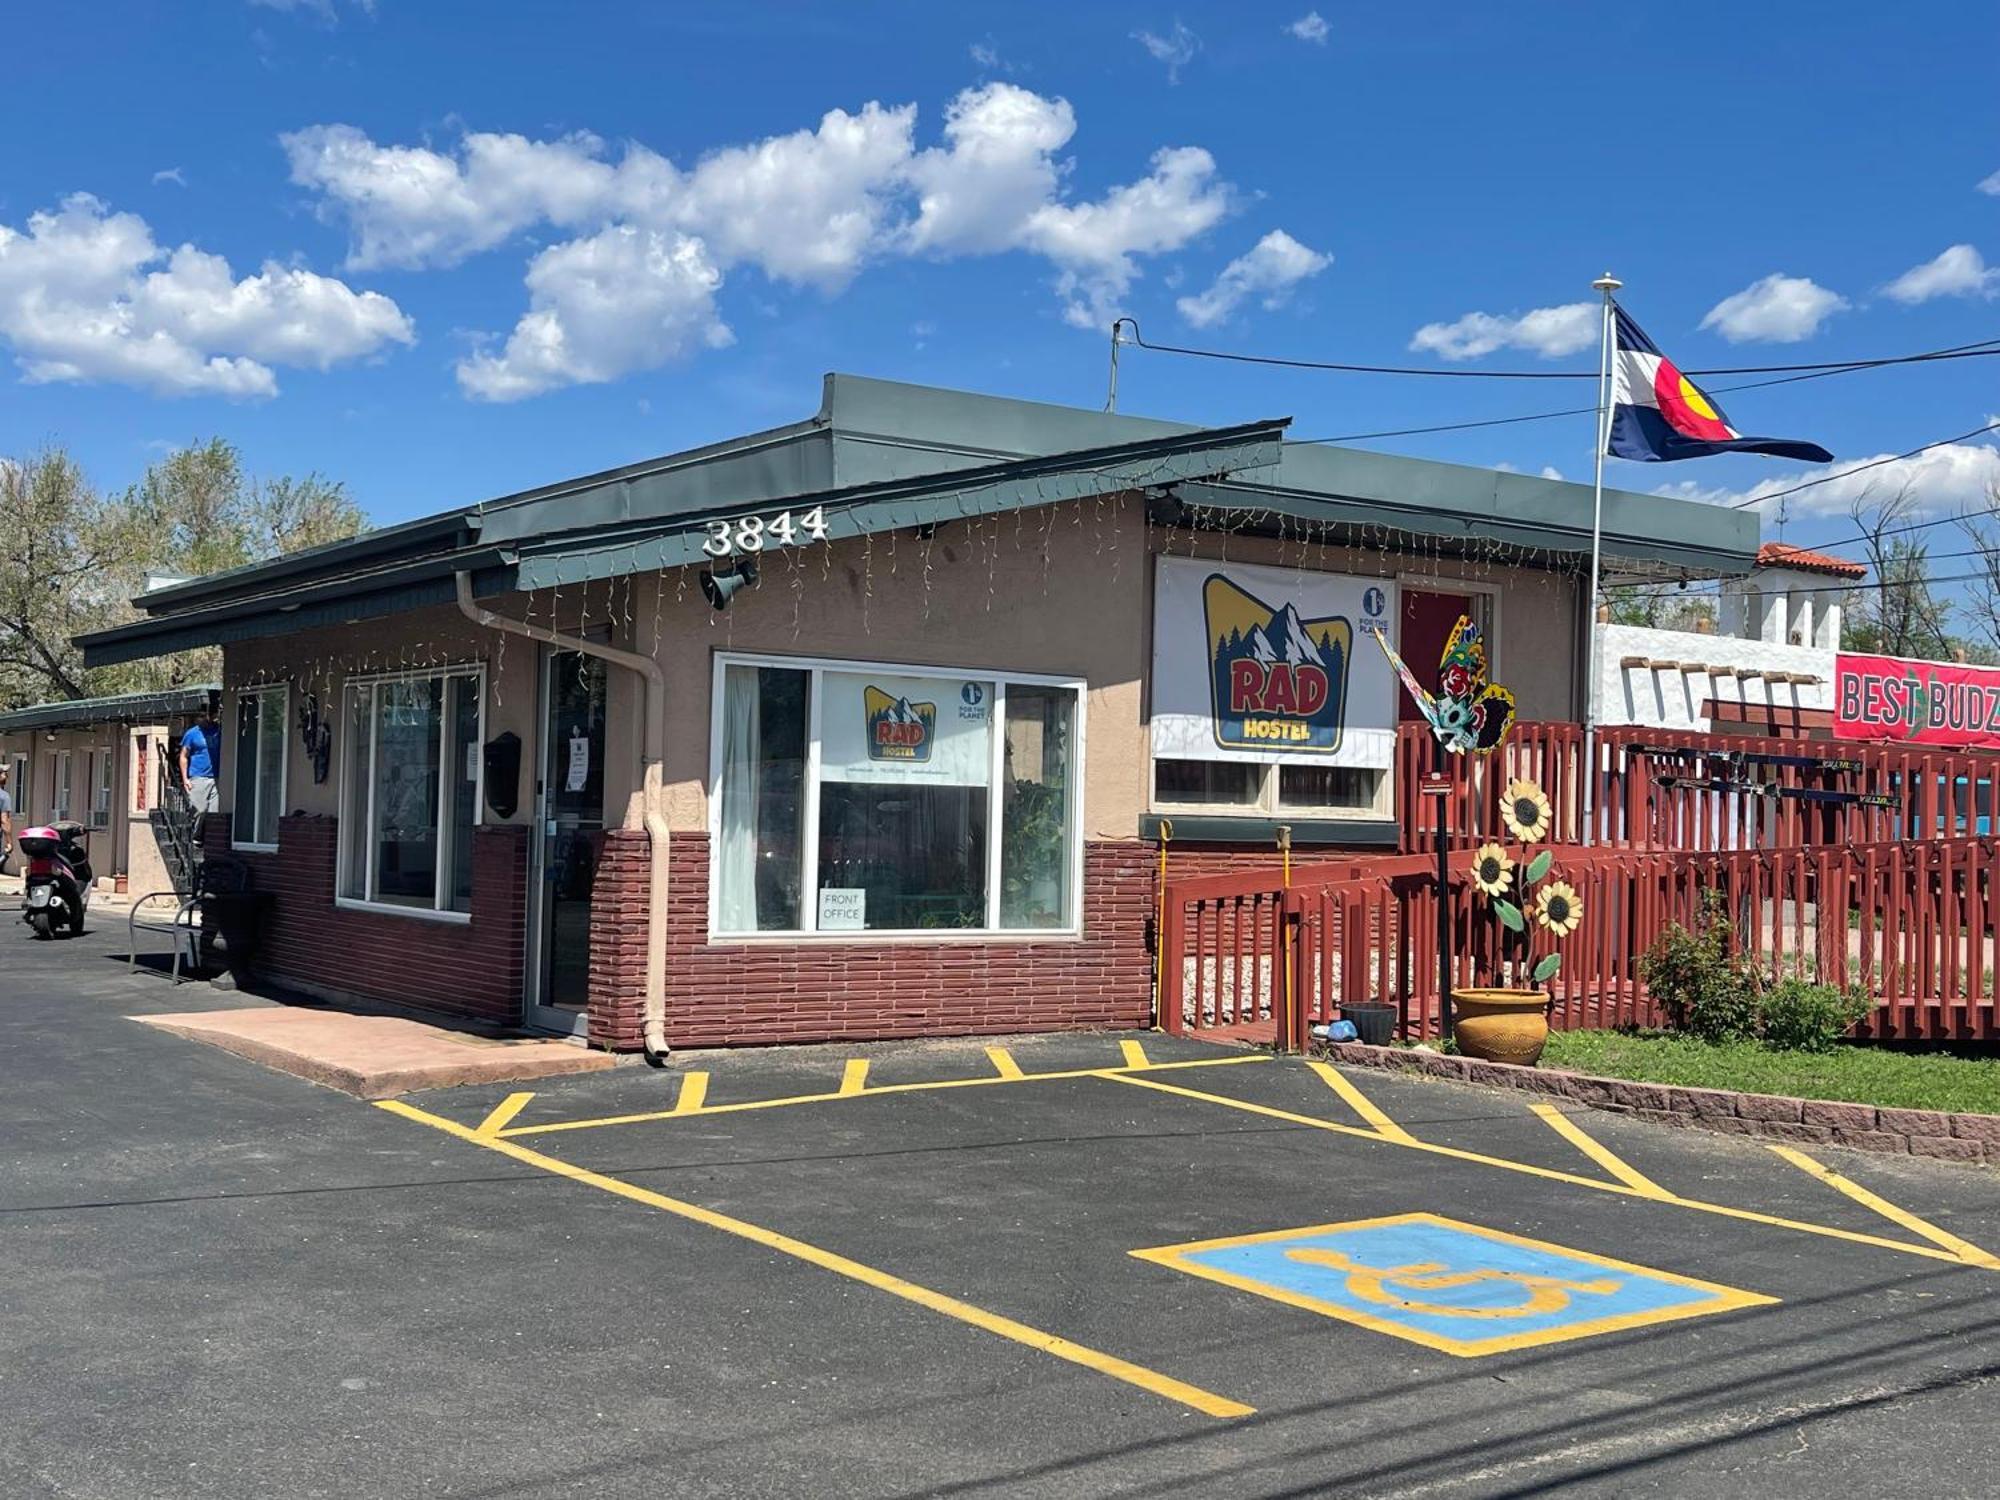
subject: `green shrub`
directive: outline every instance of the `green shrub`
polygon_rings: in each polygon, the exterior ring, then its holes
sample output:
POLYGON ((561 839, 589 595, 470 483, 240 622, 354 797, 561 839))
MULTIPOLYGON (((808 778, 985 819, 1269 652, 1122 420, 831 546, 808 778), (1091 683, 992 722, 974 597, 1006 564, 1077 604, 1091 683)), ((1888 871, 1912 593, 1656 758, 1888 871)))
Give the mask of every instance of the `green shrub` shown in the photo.
POLYGON ((1766 991, 1758 998, 1758 1013, 1765 1041, 1770 1047, 1823 1054, 1832 1050, 1845 1034, 1873 1008, 1869 995, 1858 987, 1840 988, 1791 976, 1766 991))
POLYGON ((1676 924, 1660 936, 1640 961, 1641 976, 1673 1028, 1709 1042, 1729 1041, 1757 1034, 1757 982, 1753 971, 1730 953, 1731 924, 1723 914, 1721 895, 1712 891, 1705 893, 1694 932, 1676 924))

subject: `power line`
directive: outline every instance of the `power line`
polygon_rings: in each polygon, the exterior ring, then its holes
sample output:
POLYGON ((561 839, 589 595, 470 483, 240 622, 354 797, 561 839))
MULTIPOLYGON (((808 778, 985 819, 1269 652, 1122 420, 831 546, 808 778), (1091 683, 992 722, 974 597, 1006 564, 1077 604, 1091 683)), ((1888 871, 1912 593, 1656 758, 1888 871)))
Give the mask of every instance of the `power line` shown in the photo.
MULTIPOLYGON (((1495 370, 1457 370, 1320 361, 1150 343, 1143 338, 1137 319, 1123 316, 1114 322, 1114 335, 1123 327, 1131 328, 1131 345, 1152 352, 1282 368, 1345 373, 1468 379, 1555 380, 1598 380, 1598 372, 1495 370)), ((1906 355, 1859 360, 1777 365, 1690 369, 1682 372, 1690 376, 1809 372, 1830 373, 1903 364, 2000 354, 2000 337, 1964 345, 1906 355)))
MULTIPOLYGON (((1314 438, 1290 439, 1286 441, 1310 444, 1326 444, 1357 441, 1377 438, 1465 430, 1545 420, 1578 415, 1597 415, 1599 408, 1594 405, 1588 408, 1573 408, 1501 418, 1465 421, 1427 426, 1314 438)), ((1724 394, 1828 377, 1878 365, 1855 365, 1824 369, 1809 373, 1719 387, 1708 394, 1724 394)), ((1989 352, 2000 353, 2000 348, 1989 352)))
MULTIPOLYGON (((1905 587, 1921 582, 1926 588, 1932 585, 1989 579, 1991 575, 1987 569, 1972 572, 1911 578, 1892 578, 1885 584, 1882 580, 1860 581, 1843 584, 1813 585, 1814 593, 1839 593, 1905 587)), ((1748 588, 1723 588, 1695 591, 1676 585, 1614 585, 1619 597, 1635 599, 1708 598, 1749 597, 1765 591, 1748 588)), ((1971 553, 1952 553, 1946 557, 1976 555, 1971 553)))
MULTIPOLYGON (((1786 497, 1804 490, 1912 457, 1927 451, 1965 441, 2000 429, 2000 420, 1966 433, 1922 445, 1906 452, 1881 458, 1781 490, 1735 502, 1730 508, 1741 509, 1786 497)), ((1871 533, 1855 539, 1866 540, 1871 533)))

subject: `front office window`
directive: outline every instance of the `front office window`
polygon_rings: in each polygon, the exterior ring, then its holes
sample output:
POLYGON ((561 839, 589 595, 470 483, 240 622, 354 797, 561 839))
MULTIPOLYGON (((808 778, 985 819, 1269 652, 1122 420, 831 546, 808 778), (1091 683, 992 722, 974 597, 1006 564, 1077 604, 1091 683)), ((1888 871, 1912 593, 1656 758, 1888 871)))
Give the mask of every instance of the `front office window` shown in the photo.
POLYGON ((338 896, 345 901, 416 911, 458 914, 470 913, 472 833, 480 806, 482 671, 472 667, 349 682, 343 705, 344 768, 342 773, 338 896))
POLYGON ((721 934, 1074 930, 1077 923, 1080 684, 1000 675, 724 659, 716 698, 713 929, 721 934))

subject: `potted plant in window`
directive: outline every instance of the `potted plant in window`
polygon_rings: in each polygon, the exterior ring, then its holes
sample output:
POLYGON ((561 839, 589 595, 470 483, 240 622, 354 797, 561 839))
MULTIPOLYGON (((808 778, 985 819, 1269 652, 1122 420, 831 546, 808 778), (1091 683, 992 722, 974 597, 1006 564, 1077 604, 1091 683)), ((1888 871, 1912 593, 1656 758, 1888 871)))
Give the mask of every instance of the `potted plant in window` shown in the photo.
POLYGON ((1562 955, 1552 946, 1573 932, 1583 917, 1581 899, 1572 885, 1553 875, 1554 850, 1528 848, 1548 836, 1552 820, 1549 799, 1533 781, 1517 778, 1504 789, 1501 822, 1518 847, 1513 853, 1497 840, 1480 846, 1472 855, 1471 884, 1501 929, 1492 966, 1494 984, 1452 990, 1456 1038, 1462 1053, 1486 1060, 1532 1066, 1546 1045, 1551 996, 1541 987, 1561 970, 1562 955))

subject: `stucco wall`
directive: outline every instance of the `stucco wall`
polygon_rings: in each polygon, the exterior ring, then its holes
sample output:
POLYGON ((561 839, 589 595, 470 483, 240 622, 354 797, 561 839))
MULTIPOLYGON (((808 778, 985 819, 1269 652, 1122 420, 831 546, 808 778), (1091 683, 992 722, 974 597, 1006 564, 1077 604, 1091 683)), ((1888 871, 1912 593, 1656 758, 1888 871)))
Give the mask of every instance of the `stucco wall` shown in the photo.
MULTIPOLYGON (((1141 695, 1149 654, 1150 571, 1141 504, 1128 497, 943 527, 929 543, 910 533, 765 555, 761 584, 738 593, 725 612, 714 612, 700 595, 693 568, 661 579, 657 601, 659 654, 667 673, 670 708, 666 767, 671 823, 678 830, 706 830, 713 653, 729 650, 907 663, 956 670, 1005 670, 1087 678, 1084 836, 1133 837, 1144 795, 1141 695)), ((654 601, 640 606, 641 640, 650 637, 654 601)))
MULTIPOLYGON (((475 627, 454 609, 440 608, 354 624, 232 644, 224 648, 224 700, 218 717, 225 730, 225 758, 231 753, 236 713, 236 688, 287 683, 291 690, 288 716, 285 814, 337 815, 347 736, 340 715, 344 682, 351 676, 483 661, 488 672, 485 735, 488 740, 510 729, 523 740, 522 780, 517 811, 504 821, 482 807, 483 822, 531 822, 534 767, 537 648, 531 643, 509 638, 503 646, 496 634, 475 627), (315 783, 299 737, 297 717, 305 693, 316 693, 333 734, 328 773, 324 783, 315 783)), ((226 764, 219 793, 222 811, 233 812, 233 775, 226 764)), ((517 613, 527 613, 526 600, 507 601, 517 613)), ((544 622, 551 606, 542 603, 544 622)))
MULTIPOLYGON (((698 569, 490 601, 497 611, 655 651, 667 677, 666 778, 670 826, 681 831, 707 830, 713 659, 718 650, 903 663, 947 669, 1079 676, 1087 680, 1084 830, 1086 838, 1131 838, 1147 805, 1146 683, 1151 660, 1153 551, 1374 577, 1409 587, 1450 589, 1457 584, 1497 591, 1492 676, 1515 690, 1523 718, 1567 718, 1575 665, 1575 581, 1565 575, 1380 550, 1336 548, 1285 538, 1227 537, 1147 524, 1136 496, 942 527, 928 542, 910 532, 763 554, 761 583, 738 593, 726 611, 713 611, 699 592, 698 569)), ((511 729, 523 740, 523 774, 515 822, 530 822, 539 753, 537 647, 476 629, 450 608, 232 645, 224 655, 229 688, 275 681, 291 683, 295 715, 301 691, 314 690, 335 713, 349 674, 480 660, 488 668, 487 738, 511 729)), ((605 817, 616 825, 636 793, 641 744, 640 691, 634 675, 614 668, 609 674, 605 817)), ((328 779, 315 786, 298 748, 295 719, 289 730, 286 813, 336 814, 345 736, 337 720, 328 779)), ((235 723, 233 691, 222 709, 224 725, 235 723)), ((223 807, 229 811, 232 787, 224 776, 223 807)))
POLYGON ((1599 723, 1708 731, 1712 728, 1712 706, 1718 699, 1752 708, 1830 710, 1835 651, 1742 637, 1602 624, 1596 689, 1599 723), (1622 662, 1631 657, 1708 666, 1711 672, 1684 672, 1675 667, 1625 667, 1622 662), (1737 673, 1750 671, 1815 676, 1817 683, 1770 682, 1763 676, 1744 678, 1737 673))

